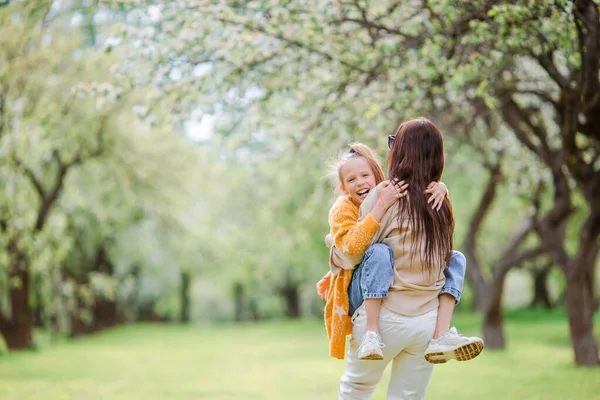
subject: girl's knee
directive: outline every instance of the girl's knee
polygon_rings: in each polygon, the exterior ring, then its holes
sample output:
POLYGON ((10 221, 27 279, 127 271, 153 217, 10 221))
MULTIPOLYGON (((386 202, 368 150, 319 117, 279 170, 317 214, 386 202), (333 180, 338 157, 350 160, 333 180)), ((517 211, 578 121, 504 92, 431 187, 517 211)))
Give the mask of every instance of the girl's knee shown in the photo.
POLYGON ((394 260, 392 251, 386 244, 376 243, 368 248, 364 259, 368 261, 364 264, 365 270, 371 271, 367 274, 370 275, 374 273, 381 278, 387 280, 391 280, 394 273, 394 260))
POLYGON ((390 258, 394 257, 392 251, 389 246, 386 245, 381 243, 375 243, 368 248, 365 254, 368 254, 372 256, 376 256, 384 258, 385 257, 390 258))

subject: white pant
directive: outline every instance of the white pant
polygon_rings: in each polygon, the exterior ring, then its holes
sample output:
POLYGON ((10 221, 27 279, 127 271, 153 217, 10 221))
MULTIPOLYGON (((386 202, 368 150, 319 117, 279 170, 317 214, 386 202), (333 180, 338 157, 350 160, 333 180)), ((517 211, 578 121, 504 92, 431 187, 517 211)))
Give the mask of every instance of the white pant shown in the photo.
POLYGON ((432 373, 433 365, 427 362, 424 357, 425 350, 434 333, 437 317, 437 308, 422 315, 411 317, 398 314, 382 307, 380 314, 380 321, 379 325, 382 342, 386 345, 383 349, 384 360, 359 360, 356 355, 356 351, 366 330, 366 312, 363 304, 355 313, 353 317, 354 323, 350 350, 347 355, 347 367, 345 373, 341 378, 339 400, 355 400, 370 399, 383 375, 385 367, 392 361, 392 370, 387 395, 387 400, 424 400, 427 385, 432 373))

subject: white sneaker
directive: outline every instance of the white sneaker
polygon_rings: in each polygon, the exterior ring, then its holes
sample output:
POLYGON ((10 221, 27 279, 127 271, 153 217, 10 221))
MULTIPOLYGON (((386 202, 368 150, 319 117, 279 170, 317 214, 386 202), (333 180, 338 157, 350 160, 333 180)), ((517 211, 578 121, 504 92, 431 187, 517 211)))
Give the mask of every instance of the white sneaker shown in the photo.
POLYGON ((470 360, 478 356, 484 348, 484 344, 482 339, 478 337, 468 337, 458 334, 457 329, 454 327, 436 339, 431 340, 425 352, 425 357, 428 362, 435 364, 444 363, 454 358, 458 361, 465 361, 470 360))
POLYGON ((364 360, 383 360, 383 353, 381 349, 386 346, 381 341, 380 335, 374 331, 367 331, 363 337, 360 345, 356 353, 359 359, 364 360))

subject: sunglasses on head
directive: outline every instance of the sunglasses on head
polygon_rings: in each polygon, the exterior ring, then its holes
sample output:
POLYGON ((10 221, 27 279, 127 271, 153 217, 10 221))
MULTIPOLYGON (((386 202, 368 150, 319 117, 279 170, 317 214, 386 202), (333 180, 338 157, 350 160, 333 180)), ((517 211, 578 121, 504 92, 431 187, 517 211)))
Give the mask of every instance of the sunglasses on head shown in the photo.
POLYGON ((389 135, 388 138, 388 148, 390 148, 390 150, 395 139, 396 135, 389 135))

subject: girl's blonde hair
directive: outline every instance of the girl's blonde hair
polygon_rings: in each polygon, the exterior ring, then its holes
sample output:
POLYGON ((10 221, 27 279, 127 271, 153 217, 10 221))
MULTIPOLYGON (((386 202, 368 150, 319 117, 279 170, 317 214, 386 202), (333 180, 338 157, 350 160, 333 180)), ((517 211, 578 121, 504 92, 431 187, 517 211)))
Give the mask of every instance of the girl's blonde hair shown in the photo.
POLYGON ((341 167, 350 160, 359 157, 364 157, 372 171, 375 179, 376 184, 378 184, 385 180, 384 172, 378 160, 374 151, 367 145, 360 143, 351 143, 348 149, 340 153, 330 165, 330 174, 335 191, 343 181, 343 177, 341 175, 341 167))

